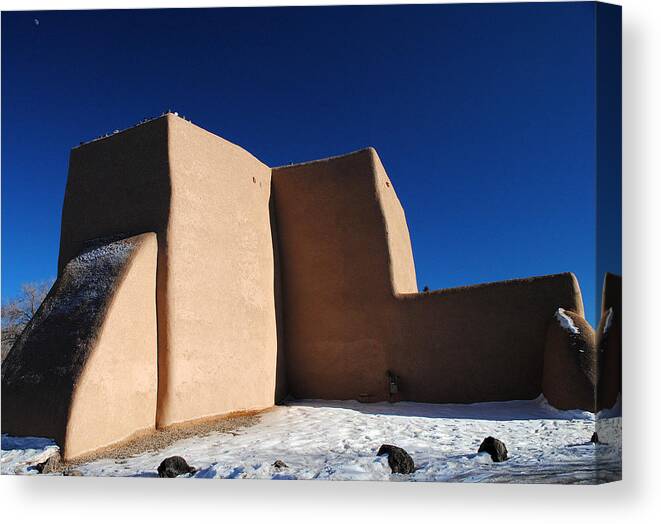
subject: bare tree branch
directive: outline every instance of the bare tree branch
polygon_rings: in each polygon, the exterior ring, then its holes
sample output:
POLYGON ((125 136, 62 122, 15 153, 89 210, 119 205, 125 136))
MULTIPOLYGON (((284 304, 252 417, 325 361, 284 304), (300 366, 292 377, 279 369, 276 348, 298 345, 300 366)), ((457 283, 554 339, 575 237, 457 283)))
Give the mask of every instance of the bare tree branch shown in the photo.
POLYGON ((54 278, 47 281, 36 283, 26 283, 21 286, 21 291, 19 295, 12 298, 2 305, 1 315, 2 331, 1 357, 3 361, 6 356, 18 337, 37 311, 54 282, 54 278))

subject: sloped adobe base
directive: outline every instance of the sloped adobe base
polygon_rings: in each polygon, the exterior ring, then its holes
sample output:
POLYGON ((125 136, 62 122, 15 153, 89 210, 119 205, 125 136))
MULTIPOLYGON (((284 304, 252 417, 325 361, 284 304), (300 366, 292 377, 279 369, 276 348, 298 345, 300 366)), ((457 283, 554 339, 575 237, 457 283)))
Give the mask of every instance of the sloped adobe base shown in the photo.
POLYGON ((53 437, 62 446, 65 460, 122 440, 137 432, 154 427, 157 389, 157 334, 155 294, 157 243, 155 234, 147 233, 122 240, 98 242, 86 248, 66 266, 39 310, 9 354, 2 368, 2 431, 12 434, 53 437))

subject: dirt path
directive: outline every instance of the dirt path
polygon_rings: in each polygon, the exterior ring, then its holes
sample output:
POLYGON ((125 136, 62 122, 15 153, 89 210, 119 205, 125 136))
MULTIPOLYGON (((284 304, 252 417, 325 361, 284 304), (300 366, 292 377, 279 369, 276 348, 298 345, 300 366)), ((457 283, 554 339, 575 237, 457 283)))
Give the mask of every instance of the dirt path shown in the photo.
POLYGON ((64 471, 74 468, 78 465, 100 459, 108 459, 121 460, 136 455, 151 451, 157 451, 167 447, 180 440, 193 437, 203 436, 214 432, 233 433, 243 428, 252 426, 258 422, 263 411, 259 413, 252 413, 236 416, 216 418, 173 426, 136 436, 118 444, 106 447, 89 454, 76 458, 61 464, 60 469, 64 471))

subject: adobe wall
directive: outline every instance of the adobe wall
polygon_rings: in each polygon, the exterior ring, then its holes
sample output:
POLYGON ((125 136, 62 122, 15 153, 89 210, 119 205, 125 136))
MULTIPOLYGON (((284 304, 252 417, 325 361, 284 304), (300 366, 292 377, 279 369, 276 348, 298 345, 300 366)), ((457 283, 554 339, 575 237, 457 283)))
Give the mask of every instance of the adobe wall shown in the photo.
POLYGON ((622 391, 622 277, 611 273, 605 273, 602 291, 601 317, 597 332, 597 344, 599 356, 598 409, 612 408, 615 404, 622 391))
POLYGON ((153 232, 139 236, 85 248, 63 268, 59 278, 35 316, 8 355, 2 369, 2 430, 11 434, 45 436, 53 438, 60 444, 64 458, 68 459, 125 439, 134 434, 154 427, 157 387, 157 337, 155 296, 157 243, 153 232))
MULTIPOLYGON (((392 320, 387 315, 395 313, 391 280, 395 281, 404 289, 416 289, 410 247, 400 246, 401 252, 409 254, 409 259, 392 264, 385 229, 383 210, 375 185, 375 151, 367 149, 348 155, 302 164, 273 169, 274 200, 277 213, 283 295, 287 379, 290 393, 300 398, 357 399, 364 393, 375 395, 382 393, 388 361, 384 344, 392 320)), ((365 400, 377 400, 383 398, 374 396, 365 400)))
MULTIPOLYGON (((130 236, 146 232, 157 232, 159 244, 164 243, 170 208, 170 191, 168 141, 168 127, 169 117, 163 117, 100 140, 94 141, 72 149, 69 160, 69 169, 62 213, 58 270, 58 276, 69 260, 78 254, 86 242, 92 239, 117 235, 130 236)), ((163 265, 163 253, 159 253, 159 266, 163 265)))
POLYGON ((548 327, 558 307, 583 312, 582 300, 577 281, 571 273, 553 275, 441 290, 427 294, 399 296, 401 327, 392 334, 392 364, 402 377, 402 393, 407 399, 424 402, 476 402, 535 398, 541 394, 545 347, 548 327))
MULTIPOLYGON (((543 392, 543 379, 563 381, 575 371, 571 357, 545 369, 545 350, 562 358, 568 341, 547 332, 558 307, 573 311, 582 320, 583 308, 578 282, 570 273, 419 293, 405 213, 375 150, 370 148, 339 157, 272 169, 241 148, 171 114, 72 150, 63 212, 58 279, 39 313, 9 354, 3 368, 3 432, 51 436, 61 444, 68 459, 129 437, 133 432, 237 412, 265 409, 288 392, 299 398, 393 400, 386 373, 399 377, 395 399, 424 402, 473 402, 534 398, 543 392), (99 256, 89 257, 90 246, 103 246, 99 256), (127 256, 118 258, 109 244, 127 256)), ((618 376, 617 352, 609 350, 604 376, 618 376)))
POLYGON ((571 410, 578 409, 595 412, 596 406, 598 360, 594 328, 581 316, 565 308, 557 310, 549 325, 544 356, 544 365, 542 389, 545 397, 550 404, 560 409, 571 410))
POLYGON ((558 306, 584 314, 579 287, 572 273, 444 290, 421 294, 417 293, 411 247, 405 217, 392 185, 373 149, 364 150, 346 156, 273 169, 274 198, 277 208, 284 296, 287 373, 290 392, 297 397, 376 401, 389 399, 386 375, 388 369, 400 377, 400 399, 425 402, 470 402, 532 398, 541 394, 546 334, 549 322, 558 306))
POLYGON ((170 177, 172 190, 167 239, 167 286, 165 305, 167 324, 166 340, 159 347, 159 405, 157 422, 158 426, 237 411, 262 409, 274 405, 277 341, 274 290, 274 263, 269 206, 271 190, 271 169, 243 149, 180 118, 171 117, 169 131, 170 177))
POLYGON ((269 212, 270 169, 242 149, 172 114, 168 115, 101 140, 88 143, 72 151, 62 222, 60 269, 79 249, 84 241, 100 236, 155 231, 158 238, 158 268, 157 291, 159 375, 157 425, 162 426, 231 412, 271 407, 274 399, 276 340, 273 250, 269 212))

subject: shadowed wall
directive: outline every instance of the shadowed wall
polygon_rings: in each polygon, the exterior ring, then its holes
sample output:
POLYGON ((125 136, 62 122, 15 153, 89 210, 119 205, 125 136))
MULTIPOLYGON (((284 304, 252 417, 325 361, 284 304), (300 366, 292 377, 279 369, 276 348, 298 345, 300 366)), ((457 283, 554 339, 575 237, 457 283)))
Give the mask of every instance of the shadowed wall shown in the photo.
POLYGON ((599 366, 598 405, 599 409, 612 408, 621 394, 622 388, 622 277, 611 273, 605 273, 602 295, 601 318, 597 332, 597 344, 599 352, 599 366))
POLYGON ((572 311, 559 309, 549 323, 544 358, 543 389, 544 394, 549 403, 560 409, 578 409, 594 412, 596 407, 598 360, 594 329, 583 317, 572 311))
POLYGON ((541 394, 545 342, 549 322, 558 306, 584 314, 578 281, 570 273, 417 294, 414 265, 406 220, 393 187, 375 151, 370 148, 345 156, 280 168, 273 170, 274 193, 278 216, 284 298, 287 371, 290 392, 297 397, 375 401, 389 399, 387 370, 399 376, 400 399, 425 402, 470 402, 532 398, 541 394))

